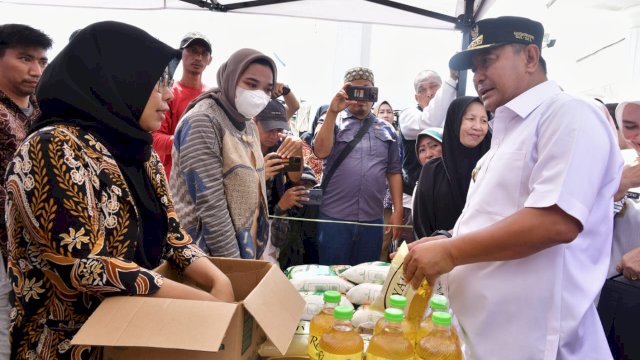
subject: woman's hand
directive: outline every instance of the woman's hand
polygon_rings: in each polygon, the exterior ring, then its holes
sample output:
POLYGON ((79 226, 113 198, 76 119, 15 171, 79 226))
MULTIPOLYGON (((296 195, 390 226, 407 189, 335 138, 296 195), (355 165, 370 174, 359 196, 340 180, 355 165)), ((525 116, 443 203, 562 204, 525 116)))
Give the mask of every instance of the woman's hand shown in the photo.
POLYGON ((275 175, 279 173, 280 169, 284 168, 285 164, 282 164, 283 160, 277 153, 273 152, 268 154, 264 156, 264 160, 265 178, 267 180, 271 180, 275 175))
POLYGON ((287 158, 293 156, 302 156, 302 140, 298 137, 294 135, 290 134, 284 134, 282 133, 278 135, 282 142, 277 151, 278 155, 283 158, 287 158))
POLYGON ((632 280, 638 280, 640 277, 640 246, 623 255, 622 259, 619 262, 616 267, 616 271, 617 271, 623 274, 625 278, 632 280))
POLYGON ((307 195, 310 192, 303 186, 296 186, 287 190, 282 197, 278 203, 278 207, 285 211, 295 206, 300 208, 304 206, 300 201, 308 201, 309 199, 307 195))
POLYGON ((195 282, 198 286, 212 295, 214 299, 218 301, 231 302, 235 300, 232 286, 230 279, 206 257, 201 257, 190 264, 184 271, 184 275, 195 282))

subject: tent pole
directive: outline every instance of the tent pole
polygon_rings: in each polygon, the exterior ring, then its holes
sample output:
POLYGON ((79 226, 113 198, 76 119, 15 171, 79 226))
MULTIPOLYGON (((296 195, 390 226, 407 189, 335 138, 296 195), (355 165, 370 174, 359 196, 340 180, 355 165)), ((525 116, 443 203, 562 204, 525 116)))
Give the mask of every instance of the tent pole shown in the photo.
MULTIPOLYGON (((466 49, 470 42, 470 32, 472 27, 475 22, 473 11, 474 5, 475 0, 465 0, 465 10, 464 14, 459 16, 456 24, 456 28, 460 29, 462 33, 462 40, 461 49, 464 50, 466 49)), ((466 92, 466 88, 467 78, 468 71, 459 71, 459 77, 458 82, 457 93, 457 97, 464 96, 466 92)))

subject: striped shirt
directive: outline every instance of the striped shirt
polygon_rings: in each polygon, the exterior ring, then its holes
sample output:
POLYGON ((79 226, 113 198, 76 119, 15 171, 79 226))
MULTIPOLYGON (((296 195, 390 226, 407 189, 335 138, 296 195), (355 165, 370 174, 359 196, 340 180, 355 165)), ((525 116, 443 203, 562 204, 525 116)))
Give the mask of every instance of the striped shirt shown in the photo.
POLYGON ((170 176, 170 186, 176 210, 183 226, 201 248, 211 256, 248 258, 255 259, 261 256, 268 237, 268 217, 265 187, 264 166, 257 129, 254 123, 248 122, 244 130, 236 129, 223 111, 213 99, 207 98, 202 100, 184 115, 176 129, 172 151, 173 169, 170 176))

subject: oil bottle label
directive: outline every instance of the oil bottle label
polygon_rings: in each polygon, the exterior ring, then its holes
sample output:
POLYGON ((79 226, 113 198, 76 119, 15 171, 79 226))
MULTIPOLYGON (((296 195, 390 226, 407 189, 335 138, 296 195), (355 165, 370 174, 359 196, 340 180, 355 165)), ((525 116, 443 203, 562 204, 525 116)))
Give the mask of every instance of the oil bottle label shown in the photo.
MULTIPOLYGON (((333 354, 326 352, 322 352, 322 350, 319 354, 318 360, 362 360, 363 358, 363 353, 361 352, 346 355, 338 354, 333 354)), ((367 359, 369 359, 368 356, 367 359)))
POLYGON ((319 343, 320 341, 319 337, 315 334, 310 334, 309 337, 309 341, 307 351, 308 356, 312 359, 317 360, 319 359, 318 354, 320 352, 320 348, 319 343))

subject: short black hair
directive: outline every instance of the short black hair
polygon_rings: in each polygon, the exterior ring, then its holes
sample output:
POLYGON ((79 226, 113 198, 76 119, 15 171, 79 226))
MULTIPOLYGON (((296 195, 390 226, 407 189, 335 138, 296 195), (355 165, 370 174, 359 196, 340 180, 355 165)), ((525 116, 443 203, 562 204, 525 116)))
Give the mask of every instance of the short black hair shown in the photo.
POLYGON ((4 56, 5 50, 9 48, 24 47, 35 47, 49 50, 53 43, 52 39, 47 35, 41 31, 26 25, 20 24, 5 24, 0 26, 0 56, 4 56))

